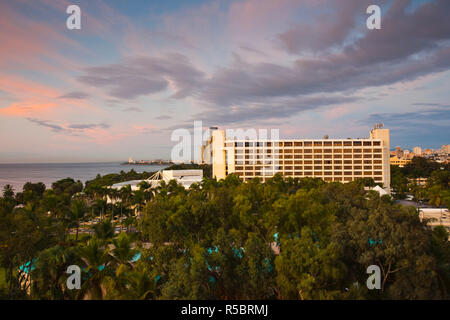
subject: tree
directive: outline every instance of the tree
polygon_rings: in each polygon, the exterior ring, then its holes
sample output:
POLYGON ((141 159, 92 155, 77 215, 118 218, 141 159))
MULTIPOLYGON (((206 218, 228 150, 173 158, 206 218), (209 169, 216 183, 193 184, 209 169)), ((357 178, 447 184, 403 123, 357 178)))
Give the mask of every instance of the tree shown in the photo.
POLYGON ((69 218, 71 222, 75 225, 76 229, 76 240, 74 241, 78 242, 78 236, 80 223, 81 219, 83 219, 88 209, 84 201, 82 200, 73 200, 72 203, 70 212, 70 216, 69 218))
POLYGON ((96 238, 92 238, 87 244, 86 246, 79 248, 79 254, 85 265, 83 272, 85 281, 83 281, 81 289, 77 294, 77 298, 82 298, 86 296, 94 300, 102 300, 104 296, 104 289, 102 285, 105 278, 112 271, 108 268, 112 258, 109 253, 109 249, 100 241, 96 238))
POLYGON ((114 227, 111 222, 111 219, 106 219, 101 221, 94 225, 94 229, 95 235, 98 239, 105 240, 106 240, 110 239, 114 237, 114 227))
POLYGON ((4 186, 3 191, 3 198, 7 200, 14 200, 14 190, 12 186, 8 184, 4 186))

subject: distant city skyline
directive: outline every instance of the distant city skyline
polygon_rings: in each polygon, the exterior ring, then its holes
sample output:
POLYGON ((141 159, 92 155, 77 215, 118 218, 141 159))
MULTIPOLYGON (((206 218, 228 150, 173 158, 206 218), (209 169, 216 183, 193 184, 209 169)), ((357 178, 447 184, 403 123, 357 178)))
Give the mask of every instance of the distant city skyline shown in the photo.
POLYGON ((177 143, 170 140, 172 130, 179 128, 191 129, 195 120, 202 120, 204 127, 215 126, 226 128, 278 128, 282 138, 320 139, 326 134, 333 138, 364 138, 375 123, 383 122, 391 133, 391 150, 398 146, 410 150, 414 147, 437 149, 450 142, 450 0, 376 0, 382 11, 381 30, 366 29, 367 7, 375 2, 370 0, 324 1, 308 0, 241 0, 143 1, 126 2, 119 0, 24 0, 0 2, 0 163, 97 162, 133 159, 170 159, 171 149, 177 143), (67 7, 72 4, 80 5, 82 19, 81 30, 67 30, 67 7))

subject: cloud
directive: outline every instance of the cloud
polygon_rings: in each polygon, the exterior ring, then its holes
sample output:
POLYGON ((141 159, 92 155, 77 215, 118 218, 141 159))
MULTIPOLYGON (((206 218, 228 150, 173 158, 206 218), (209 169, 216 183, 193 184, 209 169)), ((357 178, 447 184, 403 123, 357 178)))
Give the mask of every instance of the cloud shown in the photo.
POLYGON ((319 96, 305 96, 293 98, 279 99, 263 99, 258 102, 253 102, 242 106, 236 105, 225 108, 209 107, 208 112, 204 112, 194 115, 193 119, 203 119, 209 125, 221 124, 223 125, 256 120, 263 121, 271 121, 289 118, 301 112, 314 110, 325 106, 356 102, 361 97, 334 95, 325 96, 321 95, 319 96))
POLYGON ((420 109, 414 111, 403 113, 392 113, 372 114, 362 121, 368 123, 383 122, 390 126, 397 127, 418 127, 422 126, 437 125, 442 124, 447 126, 450 132, 450 105, 443 107, 431 107, 420 109))
POLYGON ((142 112, 142 109, 141 109, 137 107, 129 107, 123 110, 125 112, 142 112))
POLYGON ((313 11, 309 19, 302 19, 302 22, 297 23, 288 30, 277 35, 276 39, 286 51, 292 54, 297 54, 305 52, 312 52, 316 53, 334 46, 339 46, 343 44, 346 39, 356 27, 357 18, 365 14, 365 10, 372 1, 366 0, 348 0, 344 1, 323 1, 319 3, 320 10, 313 11))
MULTIPOLYGON (((429 74, 448 70, 450 66, 450 21, 446 14, 450 8, 450 2, 442 0, 424 3, 411 9, 412 1, 404 0, 394 2, 384 7, 381 30, 369 30, 365 29, 366 9, 370 0, 349 0, 342 3, 328 0, 315 1, 307 0, 298 1, 284 0, 281 4, 277 3, 282 9, 276 16, 292 19, 293 12, 304 9, 308 17, 294 21, 305 21, 290 26, 286 31, 275 33, 275 37, 292 59, 288 60, 278 60, 271 55, 265 55, 262 48, 255 49, 246 43, 238 42, 242 53, 259 53, 263 62, 252 62, 235 53, 230 64, 217 67, 208 73, 196 67, 186 55, 175 53, 156 56, 141 56, 125 59, 118 63, 84 68, 84 74, 77 78, 83 84, 104 89, 111 97, 121 100, 133 100, 139 97, 169 92, 174 99, 193 98, 197 105, 204 108, 203 118, 226 121, 241 121, 266 117, 288 117, 302 111, 316 109, 322 106, 355 101, 360 97, 350 97, 362 89, 410 81, 429 74)), ((234 3, 230 6, 228 22, 236 22, 237 17, 247 18, 240 25, 243 30, 258 30, 265 18, 269 17, 275 6, 271 1, 249 0, 239 4, 234 3)), ((279 23, 272 16, 266 26, 279 23)), ((213 6, 209 14, 216 16, 217 6, 213 6)), ((378 4, 389 4, 382 0, 378 4)))
POLYGON ((157 120, 165 120, 172 119, 172 117, 167 115, 162 115, 154 118, 157 120))
POLYGON ((94 124, 56 124, 53 122, 46 120, 39 119, 33 118, 26 118, 31 122, 43 127, 49 128, 54 132, 62 132, 72 134, 94 129, 106 129, 110 128, 110 125, 104 123, 94 124))
POLYGON ((98 124, 76 124, 68 125, 68 128, 71 129, 77 129, 81 130, 88 129, 101 128, 106 129, 110 127, 110 125, 102 123, 98 124))
MULTIPOLYGON (((297 111, 303 110, 302 99, 309 95, 351 94, 361 89, 410 81, 429 74, 445 71, 450 68, 450 21, 446 13, 450 11, 450 2, 441 0, 424 4, 410 11, 411 1, 395 1, 383 17, 381 30, 365 30, 363 34, 349 42, 342 40, 348 38, 354 30, 355 10, 365 13, 360 10, 362 5, 357 1, 346 2, 337 12, 335 21, 320 20, 315 22, 311 28, 318 28, 318 38, 309 28, 304 35, 290 52, 313 51, 317 56, 298 55, 294 63, 278 62, 273 60, 269 62, 250 63, 235 53, 233 62, 230 66, 217 69, 204 85, 199 99, 210 106, 210 110, 223 115, 232 115, 236 108, 248 108, 248 113, 252 112, 251 105, 277 99, 281 106, 287 99, 291 105, 298 105, 297 111), (341 48, 327 52, 321 52, 337 43, 342 44, 341 48), (339 27, 340 35, 333 31, 339 27)), ((261 110, 257 107, 252 115, 259 119, 261 110)), ((286 117, 291 113, 285 112, 286 117)))
POLYGON ((49 121, 36 119, 31 118, 27 118, 27 120, 40 126, 42 126, 51 129, 52 131, 57 132, 65 131, 66 130, 62 127, 56 124, 50 123, 49 121))
POLYGON ((60 96, 57 98, 64 99, 80 99, 80 100, 89 98, 91 96, 88 94, 83 92, 77 91, 73 91, 75 92, 70 92, 60 96))
POLYGON ((440 147, 440 145, 449 143, 450 121, 450 104, 442 107, 427 107, 404 113, 390 113, 372 114, 359 122, 362 124, 372 124, 382 122, 388 128, 394 128, 391 131, 391 141, 395 141, 395 145, 400 145, 411 148, 417 145, 421 146, 436 147, 440 147), (412 146, 411 141, 415 141, 412 146))
POLYGON ((162 57, 153 57, 143 56, 125 60, 122 63, 103 66, 84 68, 85 74, 77 78, 84 84, 97 87, 103 87, 108 89, 111 96, 120 99, 134 99, 140 96, 162 92, 168 89, 172 89, 173 93, 172 97, 179 99, 194 94, 201 84, 203 80, 204 74, 193 66, 185 56, 176 53, 172 53, 162 57))

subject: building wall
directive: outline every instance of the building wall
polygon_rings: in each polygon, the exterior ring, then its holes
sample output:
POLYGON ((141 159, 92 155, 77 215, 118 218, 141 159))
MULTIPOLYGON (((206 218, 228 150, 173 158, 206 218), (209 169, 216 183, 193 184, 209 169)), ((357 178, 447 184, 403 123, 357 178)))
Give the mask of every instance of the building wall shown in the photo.
POLYGON ((400 167, 404 167, 407 164, 411 162, 411 160, 409 159, 399 158, 396 156, 390 158, 390 164, 392 165, 396 165, 400 167))
POLYGON ((383 187, 389 192, 390 184, 389 139, 389 129, 373 129, 370 139, 329 139, 313 140, 309 139, 299 140, 226 140, 224 130, 213 131, 211 144, 213 151, 212 161, 213 169, 213 176, 219 179, 225 178, 227 174, 234 173, 245 181, 257 177, 264 181, 280 172, 283 176, 300 178, 305 177, 317 177, 327 181, 349 182, 358 178, 369 177, 374 179, 378 183, 383 183, 383 187))

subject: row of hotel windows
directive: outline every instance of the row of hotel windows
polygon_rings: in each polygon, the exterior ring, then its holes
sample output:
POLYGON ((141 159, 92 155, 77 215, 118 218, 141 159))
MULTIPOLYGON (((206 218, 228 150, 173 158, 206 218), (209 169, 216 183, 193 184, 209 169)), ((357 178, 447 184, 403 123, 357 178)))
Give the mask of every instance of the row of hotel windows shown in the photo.
MULTIPOLYGON (((359 177, 346 176, 344 177, 328 177, 308 175, 310 177, 322 178, 325 181, 330 182, 334 181, 335 182, 349 182, 354 180, 359 177)), ((260 178, 264 182, 271 177, 253 176, 238 176, 245 181, 256 177, 260 178)), ((383 181, 382 177, 373 177, 374 181, 377 182, 383 182, 383 181)), ((290 175, 291 177, 298 178, 302 178, 306 176, 295 176, 290 175)))
POLYGON ((249 154, 256 153, 261 154, 265 153, 269 154, 274 153, 294 154, 305 153, 332 153, 336 154, 345 153, 381 153, 383 149, 355 149, 351 148, 347 149, 293 149, 282 149, 276 150, 277 152, 272 151, 276 151, 272 149, 247 149, 241 148, 243 149, 236 149, 235 152, 237 154, 242 154, 244 153, 249 154))
MULTIPOLYGON (((357 165, 362 163, 371 165, 372 163, 377 164, 382 164, 382 160, 363 160, 365 161, 359 160, 323 160, 325 161, 319 160, 303 160, 305 161, 299 160, 294 161, 290 160, 278 161, 274 161, 270 159, 263 159, 261 160, 251 160, 245 161, 245 164, 273 164, 271 163, 280 165, 287 164, 301 165, 303 164, 328 165, 335 164, 333 165, 340 164, 347 164, 345 165, 352 164, 357 165)), ((243 160, 235 162, 237 164, 244 164, 243 160)))
MULTIPOLYGON (((365 172, 355 172, 351 171, 339 172, 326 171, 322 173, 320 172, 315 172, 314 175, 315 176, 368 176, 372 177, 373 176, 382 176, 382 172, 381 171, 377 171, 373 173, 371 171, 365 172)), ((283 175, 288 176, 313 176, 313 172, 308 172, 306 171, 304 172, 280 171, 283 175)), ((260 172, 252 172, 250 171, 248 172, 237 171, 234 173, 240 176, 262 176, 264 175, 260 172)), ((265 174, 268 175, 270 174, 265 174)))
POLYGON ((381 146, 381 141, 354 141, 351 140, 347 141, 273 141, 245 142, 234 142, 230 141, 226 142, 226 146, 229 147, 235 146, 236 147, 270 147, 272 146, 287 147, 318 146, 377 146, 381 146))
MULTIPOLYGON (((318 171, 325 170, 342 170, 342 168, 345 170, 372 170, 372 168, 376 170, 381 170, 383 166, 302 166, 295 166, 295 170, 314 170, 320 170, 318 171)), ((261 170, 262 166, 236 166, 235 169, 237 171, 244 171, 242 170, 251 171, 257 171, 261 170)), ((294 170, 294 166, 285 166, 280 168, 281 171, 283 167, 285 171, 291 170, 294 170)))
MULTIPOLYGON (((236 155, 235 160, 251 159, 258 160, 272 160, 295 159, 313 159, 313 155, 274 155, 270 157, 266 157, 255 155, 241 155, 236 155)), ((333 156, 329 155, 314 155, 314 159, 343 159, 341 158, 348 159, 373 159, 371 158, 379 159, 383 158, 381 154, 364 154, 364 156, 360 155, 354 155, 348 154, 350 155, 337 155, 333 156)))
MULTIPOLYGON (((228 159, 227 163, 233 162, 237 164, 268 164, 272 163, 287 164, 312 164, 312 160, 305 160, 307 159, 312 159, 312 157, 307 157, 305 156, 303 161, 301 158, 294 157, 295 160, 291 160, 291 157, 265 158, 252 158, 248 157, 242 158, 237 158, 231 161, 227 158, 228 159)), ((322 159, 322 157, 314 157, 314 163, 317 164, 338 164, 344 162, 345 164, 349 164, 353 163, 357 164, 364 163, 368 164, 375 163, 382 163, 381 156, 375 156, 373 161, 371 157, 364 157, 365 160, 360 160, 355 157, 351 161, 352 157, 343 157, 347 160, 335 160, 338 159, 342 159, 342 157, 334 157, 333 160, 329 158, 322 159)))

